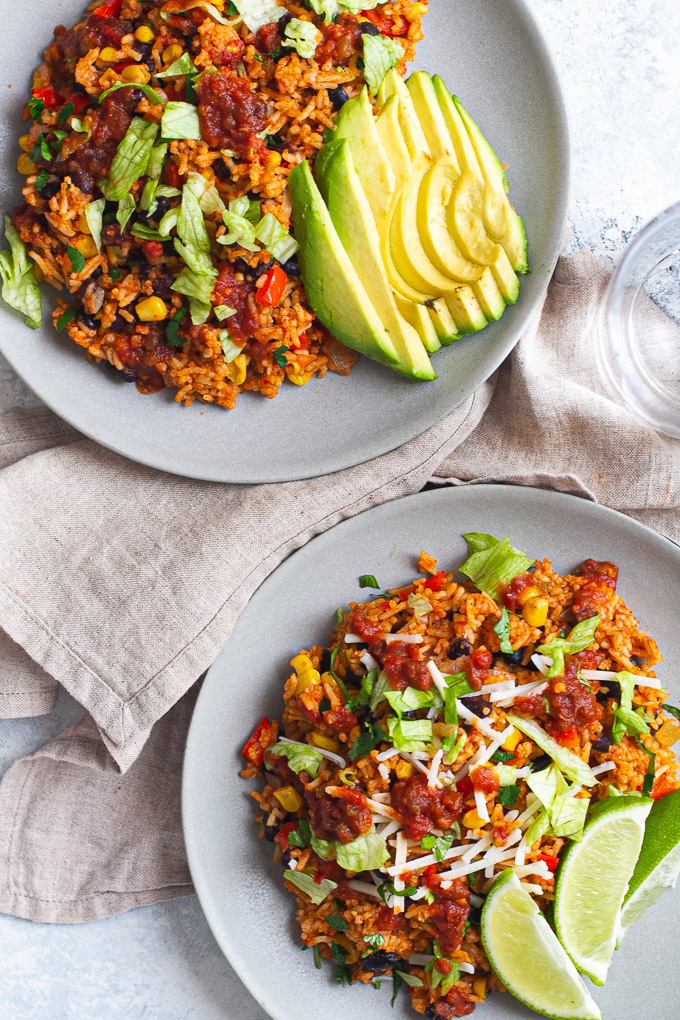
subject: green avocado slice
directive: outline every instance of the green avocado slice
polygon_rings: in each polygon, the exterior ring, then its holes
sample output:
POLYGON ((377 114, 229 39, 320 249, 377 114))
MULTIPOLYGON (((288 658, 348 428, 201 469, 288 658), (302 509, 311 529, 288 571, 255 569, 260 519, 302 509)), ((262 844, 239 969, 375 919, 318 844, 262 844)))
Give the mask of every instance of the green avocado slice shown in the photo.
POLYGON ((332 154, 317 161, 324 177, 319 189, 327 195, 328 211, 344 248, 398 354, 399 362, 395 367, 405 375, 420 379, 433 379, 435 375, 418 332, 399 312, 386 273, 381 254, 378 230, 354 164, 350 146, 345 138, 332 142, 332 154))
POLYGON ((415 114, 421 126, 430 149, 433 161, 444 158, 450 159, 460 173, 461 168, 458 164, 455 147, 438 101, 430 75, 425 72, 414 72, 406 82, 406 87, 413 103, 415 114))
POLYGON ((466 168, 480 173, 485 185, 483 208, 484 224, 489 236, 503 246, 514 270, 520 273, 528 273, 526 237, 522 221, 512 206, 507 196, 509 188, 505 173, 492 149, 457 97, 452 97, 442 79, 435 75, 433 81, 434 89, 446 123, 455 145, 459 162, 466 168))
POLYGON ((431 160, 432 156, 423 129, 417 117, 409 91, 402 78, 393 67, 387 74, 384 79, 377 96, 378 105, 383 107, 391 95, 398 95, 401 101, 399 117, 401 132, 413 161, 422 155, 431 160))
POLYGON ((299 245, 299 262, 302 277, 312 309, 321 321, 335 337, 347 346, 387 366, 394 367, 399 363, 399 356, 346 253, 314 180, 308 163, 304 161, 294 168, 289 177, 294 231, 299 245))

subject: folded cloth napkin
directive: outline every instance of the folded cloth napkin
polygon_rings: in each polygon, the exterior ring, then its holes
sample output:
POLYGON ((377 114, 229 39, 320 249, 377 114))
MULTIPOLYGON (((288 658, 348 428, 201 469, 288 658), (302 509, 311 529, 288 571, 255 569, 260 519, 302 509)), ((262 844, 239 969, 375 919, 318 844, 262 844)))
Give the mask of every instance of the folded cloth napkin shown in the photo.
MULTIPOLYGON (((88 710, 83 720, 39 752, 15 762, 0 785, 0 910, 38 921, 79 922, 191 892, 179 821, 179 772, 196 681, 215 658, 252 592, 285 556, 337 522, 370 507, 434 484, 496 480, 568 490, 620 509, 680 542, 680 445, 643 425, 613 399, 597 376, 592 355, 593 322, 609 277, 589 252, 560 260, 546 299, 515 350, 498 372, 457 410, 401 448, 357 467, 309 481, 245 487, 196 482, 138 466, 84 439, 44 409, 0 416, 0 627, 0 716, 13 717, 50 711, 60 683, 88 710)), ((649 302, 650 327, 668 334, 668 320, 649 302)))

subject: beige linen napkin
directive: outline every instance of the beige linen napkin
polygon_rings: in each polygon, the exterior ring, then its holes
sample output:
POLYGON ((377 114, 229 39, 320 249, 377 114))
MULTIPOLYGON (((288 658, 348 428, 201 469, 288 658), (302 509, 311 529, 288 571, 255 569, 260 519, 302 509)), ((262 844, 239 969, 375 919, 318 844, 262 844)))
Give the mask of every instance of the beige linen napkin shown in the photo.
MULTIPOLYGON (((0 417, 0 521, 0 648, 5 664, 0 675, 0 715, 48 712, 60 682, 88 709, 86 718, 43 750, 12 765, 0 789, 0 910, 38 921, 83 921, 192 891, 179 828, 179 771, 192 694, 182 697, 213 660, 254 589, 288 553, 337 522, 372 506, 420 489, 428 480, 438 484, 490 480, 549 486, 608 503, 680 541, 678 489, 679 444, 650 430, 610 398, 596 375, 592 353, 593 320, 608 276, 589 253, 560 261, 542 311, 537 312, 516 350, 496 375, 459 409, 400 449, 352 469, 311 481, 247 487, 217 485, 172 477, 133 464, 85 440, 44 410, 0 417)), ((650 325, 667 330, 667 322, 650 302, 650 325)))

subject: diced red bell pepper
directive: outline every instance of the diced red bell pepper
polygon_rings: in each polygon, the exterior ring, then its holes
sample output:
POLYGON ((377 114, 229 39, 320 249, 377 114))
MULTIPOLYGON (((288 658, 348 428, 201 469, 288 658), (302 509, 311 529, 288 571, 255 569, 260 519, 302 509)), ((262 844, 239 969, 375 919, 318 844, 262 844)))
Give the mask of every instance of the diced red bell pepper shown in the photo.
POLYGON ((151 240, 149 241, 145 241, 142 246, 144 254, 150 262, 159 258, 163 255, 163 246, 161 242, 151 240))
POLYGON ((560 744, 564 743, 568 743, 575 739, 577 735, 577 731, 575 727, 573 727, 568 730, 561 733, 556 734, 555 738, 560 744))
POLYGON ((81 93, 74 93, 69 96, 66 102, 73 104, 73 114, 78 115, 90 106, 93 102, 92 98, 88 95, 85 95, 81 93))
POLYGON ((361 16, 373 23, 379 29, 381 34, 392 37, 402 36, 406 34, 409 27, 409 23, 407 19, 401 15, 395 14, 388 16, 375 9, 361 11, 361 16))
POLYGON ((125 68, 132 65, 136 63, 135 61, 131 60, 124 60, 113 66, 114 72, 119 73, 125 68))
POLYGON ((123 0, 107 0, 104 4, 94 10, 91 15, 102 18, 116 18, 120 17, 123 4, 123 0))
POLYGON ((290 845, 288 842, 288 836, 293 830, 297 830, 299 824, 298 820, 297 821, 289 822, 282 825, 275 837, 275 842, 279 843, 283 851, 290 849, 290 845))
POLYGON ((278 266, 273 266, 258 283, 258 289, 256 295, 256 300, 260 305, 275 307, 279 304, 283 295, 287 282, 287 274, 278 266))
POLYGON ((260 722, 242 750, 242 755, 257 766, 261 765, 263 761, 265 748, 271 741, 273 733, 271 725, 266 715, 260 722))
POLYGON ((51 85, 42 88, 32 89, 31 93, 34 98, 42 100, 44 105, 45 109, 51 109, 62 105, 62 100, 60 96, 51 85))
POLYGON ((540 854, 537 859, 543 861, 551 872, 554 872, 558 866, 559 860, 557 857, 547 854, 540 854))
POLYGON ((423 589, 430 590, 436 592, 440 591, 444 582, 446 574, 444 570, 441 570, 428 579, 423 585, 423 589))

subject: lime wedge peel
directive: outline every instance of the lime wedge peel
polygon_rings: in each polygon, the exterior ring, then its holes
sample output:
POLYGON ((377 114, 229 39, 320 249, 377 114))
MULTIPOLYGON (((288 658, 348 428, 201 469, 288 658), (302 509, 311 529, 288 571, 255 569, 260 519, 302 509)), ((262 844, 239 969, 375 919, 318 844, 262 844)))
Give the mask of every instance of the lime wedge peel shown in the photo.
POLYGON ((675 885, 680 872, 680 789, 655 801, 646 823, 644 839, 636 867, 630 882, 622 910, 619 935, 619 946, 630 925, 641 918, 647 908, 655 903, 666 889, 675 885))
POLYGON ((653 802, 639 797, 622 797, 598 803, 585 829, 582 842, 571 844, 564 856, 557 877, 554 911, 556 929, 560 941, 578 969, 587 975, 597 985, 604 984, 618 936, 621 907, 642 846, 646 820, 653 802))
POLYGON ((488 958, 499 979, 516 998, 530 1008, 555 1020, 601 1020, 601 1012, 593 1000, 574 966, 534 901, 511 870, 507 869, 494 883, 486 899, 481 918, 482 941, 488 958))

